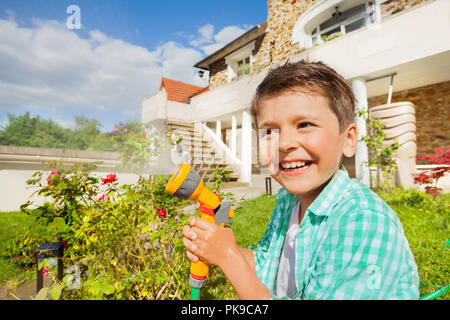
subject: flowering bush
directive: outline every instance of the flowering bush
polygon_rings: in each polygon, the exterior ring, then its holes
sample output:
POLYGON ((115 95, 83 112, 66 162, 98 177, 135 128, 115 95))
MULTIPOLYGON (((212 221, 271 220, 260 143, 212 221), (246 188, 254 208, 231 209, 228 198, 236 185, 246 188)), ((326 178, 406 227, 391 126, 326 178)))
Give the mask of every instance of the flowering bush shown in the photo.
POLYGON ((432 164, 442 165, 426 171, 414 175, 414 183, 421 185, 428 185, 424 188, 428 194, 436 196, 440 195, 441 189, 437 187, 438 180, 450 171, 450 148, 445 149, 439 148, 435 148, 435 155, 431 156, 418 156, 416 160, 422 161, 426 161, 432 164))
MULTIPOLYGON (((81 272, 80 287, 69 290, 74 275, 67 274, 64 283, 54 284, 53 288, 67 288, 61 291, 61 296, 66 299, 182 299, 187 296, 188 284, 189 264, 182 241, 181 229, 186 223, 187 217, 180 211, 188 202, 171 196, 164 190, 168 177, 159 176, 152 179, 140 177, 136 184, 118 186, 118 177, 114 174, 109 174, 104 178, 98 178, 89 173, 95 166, 76 166, 68 169, 60 167, 53 163, 48 177, 42 172, 36 172, 28 184, 37 187, 37 194, 51 197, 50 201, 34 209, 30 209, 31 200, 22 206, 23 211, 37 216, 46 223, 58 223, 63 225, 52 234, 52 238, 39 239, 40 242, 60 240, 65 241, 64 266, 76 266, 81 272), (42 179, 50 179, 51 183, 42 183, 42 179)), ((31 260, 37 243, 24 247, 20 250, 28 252, 31 260)))

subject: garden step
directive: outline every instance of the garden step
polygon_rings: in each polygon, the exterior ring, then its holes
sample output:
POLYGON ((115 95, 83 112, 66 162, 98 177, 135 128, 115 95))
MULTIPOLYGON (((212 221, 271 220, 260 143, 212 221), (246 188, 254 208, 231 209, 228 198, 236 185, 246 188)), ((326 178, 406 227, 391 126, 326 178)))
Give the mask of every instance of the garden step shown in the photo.
POLYGON ((193 168, 196 171, 200 174, 207 184, 211 181, 214 171, 218 169, 227 170, 229 178, 231 182, 239 180, 239 176, 233 175, 233 169, 228 166, 223 158, 226 155, 217 153, 216 152, 207 139, 204 139, 202 134, 195 127, 193 123, 189 123, 173 121, 167 121, 167 127, 169 131, 181 136, 182 137, 181 144, 185 151, 189 151, 193 168))

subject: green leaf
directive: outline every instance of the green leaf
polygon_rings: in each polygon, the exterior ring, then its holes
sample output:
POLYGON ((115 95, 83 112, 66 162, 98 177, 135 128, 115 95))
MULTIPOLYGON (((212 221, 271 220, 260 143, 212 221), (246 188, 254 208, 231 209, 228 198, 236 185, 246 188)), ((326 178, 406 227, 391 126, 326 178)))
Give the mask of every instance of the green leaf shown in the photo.
POLYGON ((52 300, 59 300, 60 297, 62 292, 62 287, 58 282, 50 291, 50 295, 52 300))
POLYGON ((115 289, 113 285, 108 282, 105 281, 103 284, 102 290, 104 294, 108 295, 114 293, 115 289))
POLYGON ((55 233, 62 233, 67 232, 70 228, 65 222, 64 218, 60 217, 56 217, 49 226, 49 229, 55 233))
POLYGON ((38 264, 38 268, 39 270, 43 268, 47 267, 47 259, 45 259, 38 264))
POLYGON ((56 189, 62 189, 66 188, 66 184, 64 182, 60 182, 56 187, 56 189))
POLYGON ((48 288, 44 287, 45 288, 40 289, 38 293, 37 294, 34 299, 37 300, 47 300, 47 298, 48 288))

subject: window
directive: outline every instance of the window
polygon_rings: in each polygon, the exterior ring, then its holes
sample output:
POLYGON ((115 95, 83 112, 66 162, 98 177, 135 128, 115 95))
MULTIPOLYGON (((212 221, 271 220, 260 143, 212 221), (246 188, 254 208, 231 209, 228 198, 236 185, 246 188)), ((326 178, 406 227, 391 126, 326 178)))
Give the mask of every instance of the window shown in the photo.
POLYGON ((299 18, 293 30, 291 44, 298 43, 299 49, 308 48, 320 44, 331 39, 351 32, 373 23, 379 22, 380 16, 380 4, 384 0, 319 0, 304 13, 299 18))
POLYGON ((335 36, 342 35, 356 30, 362 27, 374 22, 374 7, 372 2, 368 2, 356 6, 343 12, 340 12, 334 16, 322 23, 313 30, 312 35, 312 45, 323 43, 328 39, 330 39, 335 36))
POLYGON ((226 57, 225 56, 225 61, 227 65, 227 74, 228 82, 243 77, 252 73, 252 69, 253 59, 252 53, 255 47, 255 41, 253 41, 237 50, 226 57))
POLYGON ((251 70, 250 59, 250 57, 246 57, 246 58, 237 62, 237 76, 239 77, 244 76, 250 74, 251 70))

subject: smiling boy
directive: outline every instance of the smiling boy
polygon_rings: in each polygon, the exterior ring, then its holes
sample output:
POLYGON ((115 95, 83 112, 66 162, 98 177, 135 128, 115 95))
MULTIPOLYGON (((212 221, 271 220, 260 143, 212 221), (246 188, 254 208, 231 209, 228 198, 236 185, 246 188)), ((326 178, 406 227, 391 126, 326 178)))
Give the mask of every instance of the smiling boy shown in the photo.
POLYGON ((417 299, 419 295, 417 269, 401 224, 395 213, 372 191, 354 179, 350 179, 342 163, 344 157, 352 157, 355 153, 357 138, 357 128, 355 122, 355 99, 351 89, 345 80, 332 69, 320 62, 313 63, 301 61, 279 67, 271 71, 258 87, 251 106, 251 111, 260 134, 259 141, 264 165, 274 179, 282 185, 276 199, 276 204, 264 236, 253 250, 238 247, 231 229, 223 229, 196 217, 189 217, 189 226, 184 227, 184 240, 188 256, 193 262, 201 258, 221 268, 241 299, 277 299, 281 298, 304 299, 417 299))

